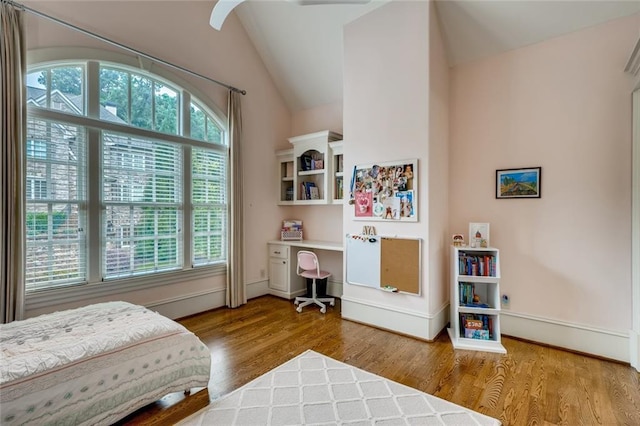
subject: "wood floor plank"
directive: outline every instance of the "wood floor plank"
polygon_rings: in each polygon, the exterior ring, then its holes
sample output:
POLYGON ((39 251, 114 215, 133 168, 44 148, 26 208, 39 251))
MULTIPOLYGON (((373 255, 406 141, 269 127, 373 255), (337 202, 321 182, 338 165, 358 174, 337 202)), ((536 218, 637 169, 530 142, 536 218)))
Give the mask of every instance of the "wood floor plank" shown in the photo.
MULTIPOLYGON (((440 335, 432 343, 340 319, 340 301, 324 315, 312 307, 305 308, 301 314, 296 312, 291 301, 265 295, 235 309, 221 308, 180 320, 212 350, 212 372, 208 390, 210 400, 218 399, 306 350, 311 349, 340 361, 499 419, 505 425, 640 425, 640 375, 630 366, 505 337, 502 342, 507 350, 507 355, 453 349, 446 332, 440 335)), ((171 424, 175 419, 191 414, 198 403, 179 409, 179 402, 171 406, 156 403, 131 416, 124 424, 171 424)))

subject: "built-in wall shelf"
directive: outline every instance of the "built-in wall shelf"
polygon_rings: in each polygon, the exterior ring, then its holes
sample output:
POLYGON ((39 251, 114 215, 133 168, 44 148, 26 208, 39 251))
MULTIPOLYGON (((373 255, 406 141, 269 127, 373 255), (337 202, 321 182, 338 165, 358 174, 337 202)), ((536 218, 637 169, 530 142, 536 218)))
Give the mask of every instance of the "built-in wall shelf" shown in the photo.
POLYGON ((329 131, 322 131, 314 133, 289 138, 289 142, 293 145, 292 149, 276 151, 279 165, 278 187, 278 204, 282 205, 329 204, 342 202, 342 135, 329 131))

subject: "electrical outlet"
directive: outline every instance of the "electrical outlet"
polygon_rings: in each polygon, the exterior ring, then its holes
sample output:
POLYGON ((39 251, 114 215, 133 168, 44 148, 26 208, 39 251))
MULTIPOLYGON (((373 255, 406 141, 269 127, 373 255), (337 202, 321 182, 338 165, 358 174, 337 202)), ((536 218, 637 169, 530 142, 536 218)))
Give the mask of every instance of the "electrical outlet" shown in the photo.
POLYGON ((266 273, 265 269, 260 269, 260 278, 264 278, 266 277, 266 273))
POLYGON ((507 294, 503 294, 501 298, 501 307, 504 309, 508 309, 510 304, 510 299, 508 295, 507 294))

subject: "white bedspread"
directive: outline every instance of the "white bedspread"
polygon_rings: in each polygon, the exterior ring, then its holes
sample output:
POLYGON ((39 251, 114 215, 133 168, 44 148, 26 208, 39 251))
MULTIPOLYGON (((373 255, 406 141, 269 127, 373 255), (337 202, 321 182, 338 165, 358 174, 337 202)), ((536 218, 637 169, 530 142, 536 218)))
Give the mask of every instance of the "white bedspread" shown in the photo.
POLYGON ((208 348, 194 335, 181 325, 143 307, 123 302, 109 302, 41 316, 0 326, 0 424, 111 424, 139 408, 169 393, 208 385, 211 358, 208 348))

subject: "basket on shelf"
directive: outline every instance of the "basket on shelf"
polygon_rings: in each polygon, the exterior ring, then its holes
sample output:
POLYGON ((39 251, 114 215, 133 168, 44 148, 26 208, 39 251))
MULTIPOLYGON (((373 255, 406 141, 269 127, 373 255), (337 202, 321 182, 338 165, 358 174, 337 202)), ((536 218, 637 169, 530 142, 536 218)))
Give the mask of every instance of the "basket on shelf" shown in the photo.
POLYGON ((289 219, 283 221, 281 229, 281 240, 303 240, 302 227, 302 221, 294 219, 289 219))
POLYGON ((303 239, 303 231, 301 230, 282 230, 281 233, 281 240, 285 241, 288 240, 292 241, 301 240, 303 239))

